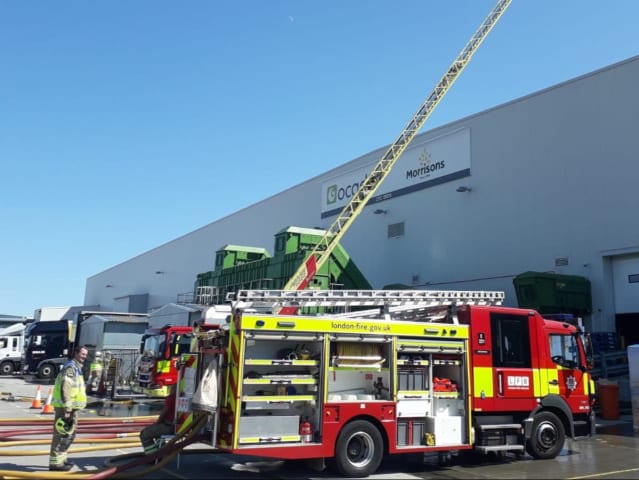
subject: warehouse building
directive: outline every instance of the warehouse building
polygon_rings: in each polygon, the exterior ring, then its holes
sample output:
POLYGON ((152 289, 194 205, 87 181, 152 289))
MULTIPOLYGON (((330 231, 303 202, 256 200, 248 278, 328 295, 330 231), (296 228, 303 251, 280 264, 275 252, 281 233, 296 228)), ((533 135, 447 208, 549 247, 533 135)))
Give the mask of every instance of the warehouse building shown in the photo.
MULTIPOLYGON (((397 283, 421 289, 472 290, 504 290, 507 305, 518 305, 512 279, 525 271, 548 272, 586 277, 591 283, 592 311, 584 320, 591 331, 630 331, 639 317, 639 223, 635 216, 638 209, 639 95, 639 56, 621 62, 417 135, 341 242, 374 289, 397 283)), ((274 234, 289 226, 327 229, 358 185, 389 147, 383 147, 88 278, 84 302, 107 310, 147 312, 176 300, 181 293, 193 291, 196 274, 214 269, 215 252, 226 243, 272 249, 274 234)))

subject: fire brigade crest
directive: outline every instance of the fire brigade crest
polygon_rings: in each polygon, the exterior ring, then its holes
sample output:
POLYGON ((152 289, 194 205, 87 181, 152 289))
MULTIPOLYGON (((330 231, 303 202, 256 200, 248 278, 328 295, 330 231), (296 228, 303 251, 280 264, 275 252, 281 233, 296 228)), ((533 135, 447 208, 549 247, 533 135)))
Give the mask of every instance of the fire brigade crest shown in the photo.
POLYGON ((577 385, 577 381, 575 377, 571 375, 571 376, 566 377, 566 387, 571 391, 576 389, 577 385))

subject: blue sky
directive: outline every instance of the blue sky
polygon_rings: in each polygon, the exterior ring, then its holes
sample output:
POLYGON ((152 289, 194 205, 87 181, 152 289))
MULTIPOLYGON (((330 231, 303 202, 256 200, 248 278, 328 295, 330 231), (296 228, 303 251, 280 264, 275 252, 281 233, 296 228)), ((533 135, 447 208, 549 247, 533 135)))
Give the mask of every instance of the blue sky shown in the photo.
MULTIPOLYGON (((0 3, 0 158, 2 167, 0 221, 0 314, 31 316, 37 307, 83 305, 86 278, 395 140, 403 128, 493 6, 494 0, 346 0, 232 0, 175 2, 166 0, 36 2, 9 0, 0 3)), ((636 30, 639 2, 632 0, 515 0, 421 131, 428 130, 639 54, 636 30)))

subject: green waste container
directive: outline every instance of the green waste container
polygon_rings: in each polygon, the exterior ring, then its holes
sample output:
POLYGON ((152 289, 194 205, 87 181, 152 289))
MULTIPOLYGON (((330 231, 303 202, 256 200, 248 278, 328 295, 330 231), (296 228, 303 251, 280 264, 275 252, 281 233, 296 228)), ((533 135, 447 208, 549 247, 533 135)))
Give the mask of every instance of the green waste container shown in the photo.
POLYGON ((619 419, 619 386, 616 384, 600 384, 597 389, 597 396, 599 405, 601 409, 601 419, 612 420, 619 419))
POLYGON ((591 286, 588 279, 581 276, 529 271, 518 275, 513 279, 513 283, 519 307, 533 309, 543 314, 570 313, 581 316, 592 312, 591 286))

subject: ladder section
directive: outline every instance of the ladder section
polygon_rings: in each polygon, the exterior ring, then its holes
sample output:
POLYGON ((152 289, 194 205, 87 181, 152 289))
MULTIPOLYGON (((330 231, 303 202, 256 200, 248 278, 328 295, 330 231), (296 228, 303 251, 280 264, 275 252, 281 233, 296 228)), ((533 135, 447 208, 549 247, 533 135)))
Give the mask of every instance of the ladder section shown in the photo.
POLYGON ((472 56, 507 8, 512 0, 499 0, 442 77, 424 102, 399 135, 360 186, 358 190, 347 205, 343 209, 309 255, 306 262, 301 264, 297 271, 291 277, 284 289, 304 289, 316 273, 326 261, 341 238, 366 205, 371 199, 398 159, 469 62, 472 56))
MULTIPOLYGON (((233 302, 233 309, 257 307, 262 308, 268 307, 277 308, 284 306, 305 307, 359 307, 363 306, 392 308, 401 306, 424 307, 459 305, 501 305, 504 298, 504 292, 498 291, 455 291, 433 290, 285 290, 240 290, 227 295, 227 301, 233 302)), ((354 312, 356 316, 365 312, 354 312)))
POLYGON ((477 424, 476 431, 477 438, 475 446, 475 450, 483 453, 496 452, 504 452, 508 451, 523 452, 524 448, 522 434, 522 424, 477 424))

